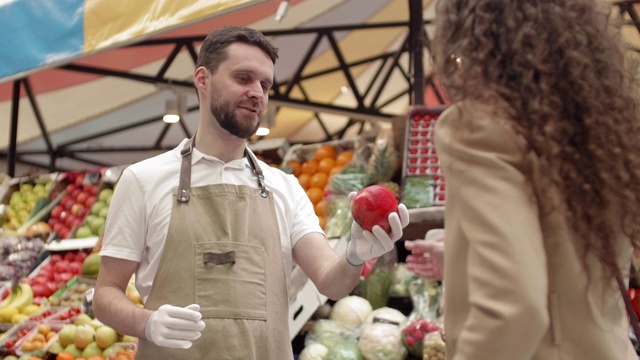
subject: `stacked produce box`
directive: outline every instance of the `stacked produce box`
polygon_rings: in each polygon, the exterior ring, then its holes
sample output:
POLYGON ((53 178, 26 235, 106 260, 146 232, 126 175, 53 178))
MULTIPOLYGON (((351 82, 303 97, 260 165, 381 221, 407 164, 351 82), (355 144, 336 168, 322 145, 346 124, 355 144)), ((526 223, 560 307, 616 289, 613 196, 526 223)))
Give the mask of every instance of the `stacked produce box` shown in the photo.
POLYGON ((444 206, 446 187, 444 177, 440 168, 440 163, 436 151, 433 137, 436 123, 440 115, 447 107, 433 107, 415 106, 409 111, 405 139, 405 148, 403 162, 403 191, 402 200, 408 208, 415 208, 435 206, 444 206))

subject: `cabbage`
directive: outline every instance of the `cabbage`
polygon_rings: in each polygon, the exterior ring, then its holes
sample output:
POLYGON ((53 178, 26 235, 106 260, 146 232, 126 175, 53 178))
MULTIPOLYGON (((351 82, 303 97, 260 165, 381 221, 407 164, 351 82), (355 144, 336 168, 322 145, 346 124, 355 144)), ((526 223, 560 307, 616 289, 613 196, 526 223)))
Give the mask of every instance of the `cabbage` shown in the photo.
POLYGON ((349 343, 338 344, 330 349, 327 354, 325 360, 364 360, 357 345, 355 342, 347 342, 349 343))
POLYGON ((375 323, 364 328, 359 340, 358 346, 365 360, 404 360, 407 356, 407 351, 402 344, 401 339, 401 332, 398 326, 385 323, 375 323))
POLYGON ((365 324, 369 325, 374 323, 383 322, 390 323, 399 327, 403 327, 407 320, 407 317, 402 313, 399 310, 388 307, 383 307, 373 311, 366 319, 365 324))
POLYGON ((313 343, 303 349, 298 358, 298 360, 324 360, 328 352, 328 348, 320 343, 313 343))
POLYGON ((355 341, 358 335, 354 331, 339 323, 328 319, 323 319, 315 322, 311 330, 307 335, 305 339, 305 346, 308 346, 314 343, 319 343, 330 349, 336 345, 339 344, 350 341, 355 341))
POLYGON ((348 296, 341 299, 334 304, 330 317, 330 319, 351 328, 356 328, 362 325, 373 310, 371 305, 368 300, 358 296, 348 296))

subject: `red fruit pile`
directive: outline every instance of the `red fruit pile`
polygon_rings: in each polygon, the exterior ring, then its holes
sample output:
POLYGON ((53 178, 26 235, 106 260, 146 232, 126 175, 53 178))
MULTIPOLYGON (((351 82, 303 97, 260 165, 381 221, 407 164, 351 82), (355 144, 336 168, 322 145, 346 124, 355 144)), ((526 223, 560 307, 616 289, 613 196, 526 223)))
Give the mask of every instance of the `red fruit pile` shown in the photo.
MULTIPOLYGON (((78 227, 93 204, 97 199, 97 190, 99 185, 85 180, 85 173, 67 173, 67 179, 66 192, 58 204, 52 208, 48 222, 52 230, 62 239, 66 239, 69 235, 72 229, 78 227)), ((58 197, 59 192, 53 192, 49 200, 53 200, 58 197)))
POLYGON ((402 340, 403 344, 412 355, 421 357, 423 353, 423 342, 426 335, 432 332, 439 331, 440 327, 425 319, 418 319, 409 323, 402 331, 402 340))
POLYGON ((42 297, 47 298, 52 295, 60 288, 66 286, 66 283, 74 277, 81 274, 82 265, 88 254, 84 251, 69 251, 65 253, 58 253, 51 255, 49 263, 42 265, 34 276, 23 279, 22 281, 27 283, 33 288, 34 298, 42 297))
POLYGON ((388 234, 391 230, 388 220, 389 213, 398 212, 398 203, 394 194, 385 187, 378 185, 371 185, 358 191, 353 200, 351 206, 352 215, 354 219, 364 230, 371 231, 375 225, 380 225, 388 234))

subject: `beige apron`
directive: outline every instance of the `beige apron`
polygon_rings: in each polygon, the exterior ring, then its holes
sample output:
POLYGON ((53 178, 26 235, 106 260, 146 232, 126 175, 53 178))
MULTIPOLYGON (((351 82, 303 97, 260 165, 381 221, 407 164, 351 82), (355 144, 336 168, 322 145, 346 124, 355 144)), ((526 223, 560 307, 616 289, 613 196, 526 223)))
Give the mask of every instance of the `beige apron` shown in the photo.
POLYGON ((218 359, 222 360, 241 359, 288 360, 293 358, 288 326, 288 301, 284 266, 273 196, 264 188, 262 172, 253 154, 245 151, 258 182, 259 189, 243 185, 219 184, 190 188, 192 138, 184 146, 178 195, 172 209, 169 228, 161 260, 145 308, 155 310, 164 304, 184 307, 193 303, 199 304, 206 327, 190 349, 173 349, 159 346, 140 338, 136 359, 218 359))

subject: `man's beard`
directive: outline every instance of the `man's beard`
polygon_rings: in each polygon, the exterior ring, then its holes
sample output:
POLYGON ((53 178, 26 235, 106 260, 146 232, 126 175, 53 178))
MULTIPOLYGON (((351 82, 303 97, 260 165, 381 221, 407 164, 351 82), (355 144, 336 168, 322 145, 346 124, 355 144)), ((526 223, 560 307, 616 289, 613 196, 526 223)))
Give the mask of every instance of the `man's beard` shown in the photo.
POLYGON ((212 115, 218 122, 222 128, 238 138, 247 139, 256 133, 261 121, 262 114, 258 112, 257 117, 258 121, 254 122, 254 118, 250 115, 240 118, 234 113, 234 109, 229 106, 224 107, 229 103, 219 101, 217 102, 213 100, 214 96, 219 100, 223 98, 218 95, 213 95, 212 100, 210 103, 210 111, 212 115))

